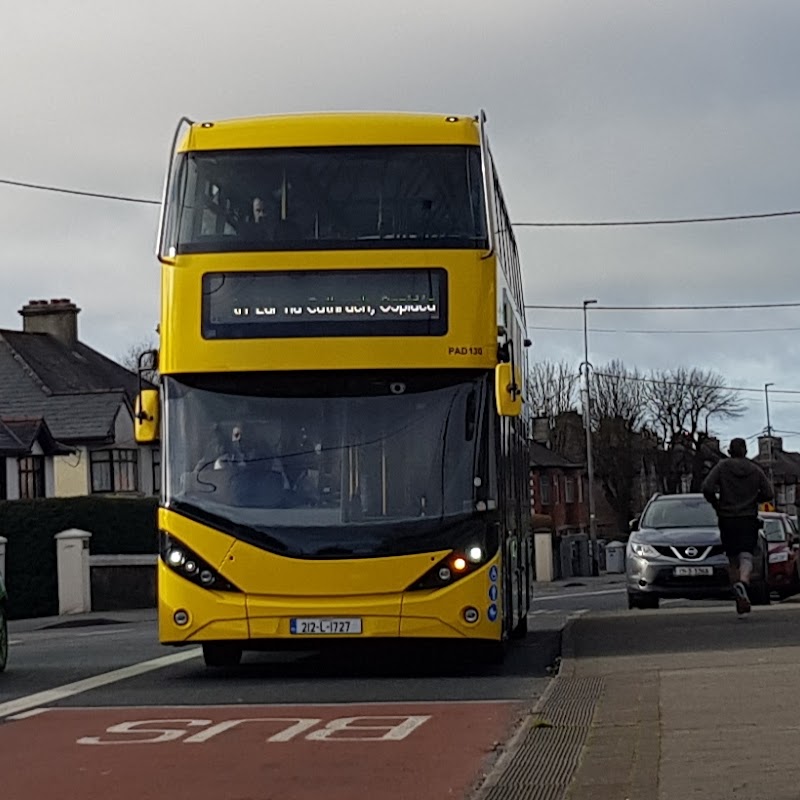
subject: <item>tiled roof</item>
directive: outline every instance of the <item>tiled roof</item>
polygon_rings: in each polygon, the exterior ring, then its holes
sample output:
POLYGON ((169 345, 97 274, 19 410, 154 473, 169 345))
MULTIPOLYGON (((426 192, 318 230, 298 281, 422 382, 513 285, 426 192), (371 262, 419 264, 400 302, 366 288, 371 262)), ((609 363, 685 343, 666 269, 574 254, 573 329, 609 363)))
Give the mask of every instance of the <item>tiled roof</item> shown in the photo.
MULTIPOLYGON (((784 483, 789 479, 795 482, 800 482, 800 453, 788 452, 776 449, 773 453, 772 470, 774 477, 784 483)), ((752 460, 768 473, 769 470, 769 459, 758 456, 752 460)))
POLYGON ((4 456, 25 454, 26 449, 20 440, 10 428, 0 419, 0 453, 4 456))
POLYGON ((47 400, 45 415, 54 434, 60 441, 71 442, 87 440, 106 440, 113 441, 115 421, 122 405, 127 403, 126 394, 120 391, 79 394, 54 395, 47 400))
POLYGON ((32 418, 45 419, 54 438, 65 443, 86 440, 113 440, 116 416, 123 403, 132 408, 137 387, 137 379, 134 374, 88 347, 79 343, 72 350, 48 334, 0 330, 0 416, 4 418, 32 418))
POLYGON ((580 469, 583 465, 569 460, 541 444, 534 442, 530 444, 530 465, 536 467, 571 469, 580 469))
POLYGON ((137 376, 133 373, 89 347, 79 342, 71 349, 50 334, 0 330, 0 335, 12 350, 30 369, 36 378, 46 389, 55 394, 117 389, 124 390, 132 403, 138 390, 137 376))
POLYGON ((57 455, 71 453, 73 449, 62 444, 55 439, 49 429, 45 420, 41 419, 27 418, 29 419, 4 419, 0 421, 5 428, 9 431, 20 444, 25 453, 30 452, 37 441, 46 455, 57 455))

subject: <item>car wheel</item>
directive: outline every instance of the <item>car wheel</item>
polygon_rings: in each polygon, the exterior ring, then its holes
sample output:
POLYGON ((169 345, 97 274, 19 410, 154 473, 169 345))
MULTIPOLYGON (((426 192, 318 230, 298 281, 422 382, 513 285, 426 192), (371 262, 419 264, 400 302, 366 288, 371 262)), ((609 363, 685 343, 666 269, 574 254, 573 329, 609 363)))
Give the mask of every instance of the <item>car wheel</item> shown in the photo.
POLYGON ((633 593, 628 593, 628 605, 629 609, 659 609, 659 597, 653 594, 633 593))
POLYGON ((0 608, 0 673, 5 669, 7 662, 9 645, 7 619, 5 609, 0 608))
POLYGON ((235 643, 221 642, 209 642, 202 645, 204 661, 207 667, 234 667, 240 664, 243 652, 243 648, 235 643))

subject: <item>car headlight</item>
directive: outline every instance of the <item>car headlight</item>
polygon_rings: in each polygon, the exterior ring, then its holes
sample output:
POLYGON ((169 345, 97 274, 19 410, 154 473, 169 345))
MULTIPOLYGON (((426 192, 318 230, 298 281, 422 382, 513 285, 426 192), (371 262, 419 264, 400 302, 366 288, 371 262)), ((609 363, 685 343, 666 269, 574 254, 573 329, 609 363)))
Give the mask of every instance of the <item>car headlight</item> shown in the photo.
POLYGON ((633 554, 640 557, 649 558, 655 558, 660 556, 657 550, 648 544, 633 542, 630 545, 630 549, 633 554))
POLYGON ((769 563, 778 563, 785 562, 789 560, 789 552, 777 552, 775 553, 769 553, 769 563))

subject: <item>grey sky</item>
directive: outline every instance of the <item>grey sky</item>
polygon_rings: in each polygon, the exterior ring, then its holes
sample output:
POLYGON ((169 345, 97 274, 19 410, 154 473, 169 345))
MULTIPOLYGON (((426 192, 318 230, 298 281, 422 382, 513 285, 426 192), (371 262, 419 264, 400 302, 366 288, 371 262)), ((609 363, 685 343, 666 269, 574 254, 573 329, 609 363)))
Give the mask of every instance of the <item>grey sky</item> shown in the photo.
MULTIPOLYGON (((385 109, 474 113, 483 106, 512 217, 517 222, 719 215, 800 208, 799 134, 800 4, 792 0, 643 3, 632 0, 523 0, 383 3, 354 0, 119 2, 115 0, 29 1, 4 7, 0 92, 6 107, 0 137, 0 177, 144 197, 159 196, 169 139, 179 115, 208 118, 328 109, 385 109)), ((799 217, 772 220, 658 228, 518 230, 528 302, 577 304, 589 297, 611 304, 792 301, 799 217)), ((151 332, 158 317, 158 266, 152 254, 157 208, 0 187, 0 327, 19 327, 18 307, 29 298, 71 296, 82 308, 82 339, 114 357, 151 332)), ((716 368, 733 385, 800 389, 795 373, 800 330, 746 335, 664 335, 591 333, 591 360, 599 364, 616 356, 644 370, 682 365, 716 368)), ((615 329, 799 327, 800 309, 669 314, 592 312, 592 326, 615 329)), ((539 312, 529 316, 531 325, 570 327, 575 331, 533 331, 535 357, 582 360, 581 316, 574 312, 539 312)), ((778 429, 800 431, 800 397, 773 395, 772 418, 778 429)), ((746 418, 717 429, 723 436, 755 434, 764 424, 763 396, 755 393, 746 418)), ((786 437, 786 446, 800 449, 800 436, 786 437)))

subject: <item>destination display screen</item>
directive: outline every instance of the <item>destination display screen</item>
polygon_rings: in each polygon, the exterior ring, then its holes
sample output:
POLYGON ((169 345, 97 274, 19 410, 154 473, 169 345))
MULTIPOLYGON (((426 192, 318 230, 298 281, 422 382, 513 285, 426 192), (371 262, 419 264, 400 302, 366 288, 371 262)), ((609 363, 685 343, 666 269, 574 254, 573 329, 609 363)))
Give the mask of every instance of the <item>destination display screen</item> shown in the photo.
POLYGON ((438 336, 447 333, 447 272, 440 268, 289 271, 208 273, 203 276, 202 321, 204 339, 271 338, 337 336, 438 336))

